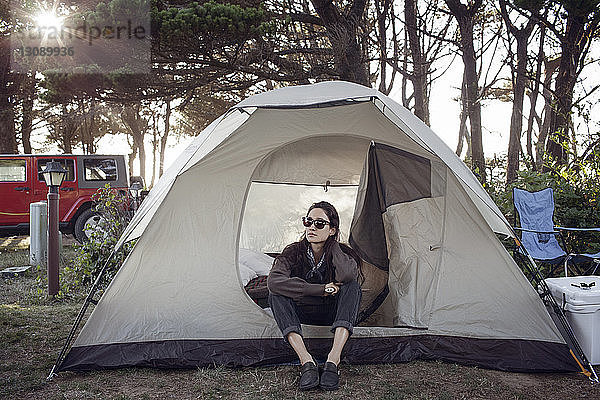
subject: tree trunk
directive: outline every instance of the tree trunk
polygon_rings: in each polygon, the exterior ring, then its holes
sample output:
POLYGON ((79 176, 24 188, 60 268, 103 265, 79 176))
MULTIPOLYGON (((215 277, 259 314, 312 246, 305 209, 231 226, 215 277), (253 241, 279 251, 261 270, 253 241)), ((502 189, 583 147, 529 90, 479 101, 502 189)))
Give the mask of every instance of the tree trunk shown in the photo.
POLYGON ((157 113, 153 113, 152 120, 153 121, 152 128, 153 137, 152 138, 152 176, 149 187, 153 187, 156 177, 157 152, 158 138, 158 118, 157 113))
POLYGON ((31 140, 30 140, 32 129, 34 100, 36 84, 35 76, 30 77, 32 78, 26 80, 23 92, 25 95, 23 100, 22 111, 21 138, 23 149, 25 154, 32 154, 31 140))
POLYGON ((510 128, 510 133, 508 149, 507 174, 507 184, 514 182, 517 177, 517 173, 519 169, 519 158, 521 150, 521 140, 523 113, 523 108, 526 79, 525 72, 526 74, 527 41, 528 37, 522 36, 517 39, 517 68, 513 92, 513 103, 510 128), (520 39, 524 37, 525 43, 520 39))
POLYGON ((88 110, 85 109, 85 102, 81 100, 80 108, 80 112, 83 117, 82 119, 82 123, 80 127, 80 133, 82 143, 82 147, 85 154, 93 154, 95 151, 94 139, 98 130, 96 118, 96 104, 94 100, 90 100, 90 106, 88 110))
POLYGON ((145 134, 148 128, 148 121, 144 119, 141 113, 141 104, 129 105, 124 105, 121 116, 129 131, 129 133, 132 139, 132 153, 130 156, 130 174, 133 163, 132 159, 135 157, 136 150, 139 157, 140 175, 146 181, 145 167, 146 157, 144 145, 144 140, 145 134))
POLYGON ((0 154, 17 154, 18 150, 17 145, 15 127, 15 123, 14 102, 12 98, 12 92, 15 82, 12 82, 13 74, 11 74, 11 65, 10 42, 7 37, 1 37, 0 40, 0 154))
POLYGON ((367 60, 362 57, 363 54, 358 36, 358 27, 366 8, 367 0, 354 0, 348 11, 347 15, 342 15, 336 5, 330 0, 311 0, 316 11, 323 22, 334 53, 334 60, 337 72, 341 80, 358 83, 366 86, 370 86, 367 60))
POLYGON ((159 176, 162 176, 164 169, 164 160, 167 142, 168 136, 170 132, 170 127, 171 105, 171 99, 167 99, 166 103, 165 120, 165 129, 164 133, 161 138, 160 145, 160 155, 159 172, 159 176))
POLYGON ((79 112, 81 116, 81 122, 79 128, 79 133, 82 149, 84 154, 90 154, 90 151, 88 143, 90 142, 90 132, 91 126, 90 115, 92 111, 93 103, 89 111, 86 110, 86 106, 84 100, 80 99, 78 104, 79 112))
MULTIPOLYGON (((571 123, 570 115, 573 104, 573 91, 579 71, 580 63, 585 56, 587 43, 590 39, 588 30, 596 30, 592 27, 585 28, 589 16, 580 10, 569 10, 567 17, 565 36, 561 38, 561 61, 558 70, 555 86, 555 106, 552 110, 550 122, 550 134, 554 136, 547 142, 547 151, 557 162, 565 164, 568 160, 568 155, 561 143, 569 143, 569 127, 571 123)), ((591 23, 597 26, 599 22, 595 21, 591 23)))
POLYGON ((145 183, 146 179, 146 156, 144 144, 144 133, 146 132, 143 132, 133 140, 137 140, 138 153, 139 157, 140 171, 140 175, 144 180, 145 183))
POLYGON ((387 55, 387 28, 386 23, 389 10, 390 0, 375 0, 375 9, 377 16, 378 39, 380 63, 380 78, 379 91, 385 94, 390 94, 387 90, 387 61, 386 63, 387 55))
POLYGON ((486 183, 486 178, 485 161, 482 142, 481 111, 481 105, 479 99, 478 77, 476 67, 476 60, 475 51, 473 45, 473 26, 471 20, 461 31, 461 36, 466 37, 460 41, 463 43, 463 60, 465 64, 466 83, 467 91, 467 113, 469 117, 471 137, 471 145, 473 165, 473 170, 479 174, 479 178, 482 183, 486 183))
POLYGON ((536 144, 536 155, 535 162, 537 171, 541 171, 544 163, 544 149, 546 141, 549 135, 550 126, 550 122, 553 112, 552 103, 553 99, 551 90, 550 89, 552 78, 560 62, 560 58, 555 60, 546 61, 544 66, 545 72, 543 88, 543 97, 545 101, 543 120, 538 137, 538 141, 536 144))
POLYGON ((519 160, 521 152, 521 140, 523 117, 523 107, 527 77, 526 78, 527 66, 527 49, 529 38, 534 27, 534 20, 529 20, 526 26, 521 29, 517 29, 510 20, 506 6, 506 0, 500 0, 501 13, 508 30, 515 38, 517 43, 516 64, 516 69, 513 73, 514 78, 513 83, 513 105, 511 119, 506 177, 506 181, 507 185, 516 181, 518 170, 519 172, 519 160))
POLYGON ((460 45, 464 67, 464 74, 466 81, 467 103, 467 112, 470 124, 472 160, 472 168, 482 183, 486 183, 486 177, 485 160, 482 142, 481 111, 481 104, 479 98, 478 76, 477 72, 476 57, 474 46, 473 30, 475 21, 475 15, 482 4, 482 0, 474 0, 468 7, 464 5, 458 0, 445 0, 445 1, 458 23, 460 32, 460 45))
POLYGON ((416 15, 417 13, 417 6, 415 0, 405 0, 404 14, 406 27, 413 66, 411 81, 413 86, 414 106, 414 112, 416 116, 429 126, 430 124, 427 95, 427 78, 428 68, 427 63, 422 51, 419 39, 416 15))
POLYGON ((73 113, 68 111, 66 104, 62 104, 62 119, 60 123, 61 134, 62 144, 62 149, 65 154, 73 154, 73 145, 76 140, 75 134, 77 129, 77 125, 74 120, 73 113))
POLYGON ((459 131, 457 147, 455 152, 458 157, 462 154, 463 148, 463 144, 467 138, 466 116, 465 112, 461 110, 459 118, 460 122, 459 127, 459 131))
POLYGON ((471 147, 471 137, 468 130, 466 123, 467 117, 467 105, 466 84, 464 75, 463 71, 463 78, 461 86, 461 110, 459 118, 460 122, 459 127, 459 135, 457 147, 456 152, 457 156, 461 156, 463 149, 463 142, 467 143, 467 152, 466 156, 469 160, 472 156, 471 147))
POLYGON ((533 125, 536 114, 536 109, 538 97, 539 95, 542 66, 544 62, 544 51, 543 47, 545 39, 545 29, 543 26, 540 33, 540 40, 538 54, 536 62, 536 71, 534 85, 529 95, 530 103, 530 109, 527 127, 527 154, 531 162, 531 166, 534 171, 537 171, 536 167, 535 156, 533 152, 533 125))
POLYGON ((133 172, 134 162, 138 152, 138 149, 135 143, 132 138, 131 144, 130 142, 131 153, 129 153, 128 158, 128 168, 130 176, 133 176, 133 172))

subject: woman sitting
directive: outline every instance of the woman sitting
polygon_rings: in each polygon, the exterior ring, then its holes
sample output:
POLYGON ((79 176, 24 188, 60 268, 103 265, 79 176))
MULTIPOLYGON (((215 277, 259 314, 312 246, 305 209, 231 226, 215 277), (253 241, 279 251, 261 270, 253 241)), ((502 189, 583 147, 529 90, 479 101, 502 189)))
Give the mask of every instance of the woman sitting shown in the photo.
POLYGON ((339 217, 337 211, 330 203, 322 201, 314 204, 310 207, 306 216, 302 218, 305 229, 302 239, 298 242, 288 245, 276 259, 268 277, 269 301, 275 319, 284 337, 298 355, 301 365, 300 390, 308 390, 319 386, 325 390, 336 390, 339 386, 338 366, 343 348, 352 331, 357 317, 361 296, 361 290, 357 280, 360 273, 361 261, 357 254, 349 247, 338 242, 339 234, 339 217), (306 348, 303 340, 301 327, 302 323, 306 324, 331 326, 335 337, 320 378, 317 364, 306 348))

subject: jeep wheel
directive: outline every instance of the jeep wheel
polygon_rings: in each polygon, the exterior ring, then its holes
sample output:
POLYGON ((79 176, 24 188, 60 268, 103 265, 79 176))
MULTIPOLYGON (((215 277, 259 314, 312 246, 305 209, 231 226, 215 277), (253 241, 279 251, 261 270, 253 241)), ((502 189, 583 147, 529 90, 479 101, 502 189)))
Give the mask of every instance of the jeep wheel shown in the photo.
POLYGON ((84 243, 90 239, 91 235, 97 228, 100 221, 102 217, 91 209, 87 209, 80 214, 75 223, 74 228, 74 236, 80 243, 84 243))

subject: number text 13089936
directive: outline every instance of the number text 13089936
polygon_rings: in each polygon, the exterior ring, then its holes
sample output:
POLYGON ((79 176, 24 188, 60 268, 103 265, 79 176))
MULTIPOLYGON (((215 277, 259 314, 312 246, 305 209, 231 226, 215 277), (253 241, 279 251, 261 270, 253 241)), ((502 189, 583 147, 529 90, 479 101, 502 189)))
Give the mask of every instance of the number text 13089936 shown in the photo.
POLYGON ((44 57, 51 56, 74 56, 74 47, 57 47, 17 47, 14 49, 18 56, 25 57, 35 57, 40 56, 44 57))

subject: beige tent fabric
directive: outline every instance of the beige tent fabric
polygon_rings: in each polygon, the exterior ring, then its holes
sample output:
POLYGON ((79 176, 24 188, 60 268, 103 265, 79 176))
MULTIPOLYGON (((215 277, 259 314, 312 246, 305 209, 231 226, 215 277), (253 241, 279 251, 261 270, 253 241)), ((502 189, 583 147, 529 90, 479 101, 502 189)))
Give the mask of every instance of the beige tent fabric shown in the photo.
POLYGON ((435 298, 435 292, 440 265, 440 252, 436 250, 442 244, 442 235, 445 197, 434 197, 416 200, 412 202, 393 205, 383 214, 390 262, 389 281, 389 304, 394 306, 386 311, 393 316, 392 325, 420 328, 428 328, 431 315, 432 302, 435 298))
POLYGON ((433 151, 458 179, 459 184, 469 193, 469 197, 477 209, 484 217, 486 223, 493 231, 514 237, 514 232, 498 208, 470 170, 434 132, 426 126, 411 112, 384 95, 382 101, 385 114, 389 119, 414 140, 423 143, 424 147, 433 151))
POLYGON ((136 212, 122 236, 114 247, 119 248, 124 242, 138 238, 144 231, 179 175, 196 162, 201 157, 205 155, 231 134, 242 124, 248 119, 249 115, 238 111, 231 111, 218 118, 203 130, 202 134, 187 147, 171 166, 165 172, 144 200, 140 208, 136 212))
MULTIPOLYGON (((271 316, 254 304, 241 287, 237 269, 237 256, 245 204, 253 175, 265 181, 296 180, 319 185, 327 178, 339 182, 355 182, 355 176, 360 173, 366 153, 365 144, 372 140, 439 162, 439 158, 399 129, 370 101, 337 107, 298 109, 257 109, 244 117, 232 114, 214 126, 203 144, 193 146, 159 184, 135 219, 139 224, 131 228, 121 241, 139 237, 139 241, 94 310, 74 346, 99 344, 188 339, 277 338, 280 334, 271 316), (320 169, 306 168, 306 161, 294 158, 305 157, 311 138, 332 151, 338 147, 344 151, 337 162, 364 151, 360 161, 335 169, 331 175, 323 175, 320 169), (307 175, 297 174, 300 167, 307 175)), ((445 197, 399 207, 388 215, 390 232, 404 236, 393 256, 397 263, 409 267, 405 272, 398 271, 389 283, 398 288, 394 298, 397 315, 392 315, 395 324, 405 322, 428 327, 427 333, 484 338, 525 338, 562 342, 539 298, 490 229, 499 219, 489 222, 464 188, 464 183, 450 172, 445 197), (445 208, 442 246, 430 251, 428 245, 440 241, 436 219, 445 208), (413 238, 402 220, 409 221, 418 228, 413 238), (408 277, 417 277, 417 288, 408 288, 408 277)), ((362 327, 355 330, 355 335, 423 334, 423 330, 377 327, 362 327)), ((306 336, 330 336, 326 328, 307 327, 306 336)), ((314 154, 323 154, 317 146, 314 154)))
POLYGON ((370 140, 363 137, 341 136, 318 136, 301 139, 278 149, 264 159, 253 175, 253 181, 280 183, 305 184, 320 184, 324 186, 328 181, 330 185, 358 185, 364 156, 369 148, 370 140))
POLYGON ((322 104, 326 102, 349 103, 370 98, 381 112, 416 144, 420 147, 436 154, 451 170, 458 177, 460 184, 469 194, 478 209, 484 216, 487 224, 496 232, 515 236, 509 224, 491 199, 468 168, 438 136, 417 117, 404 107, 375 89, 365 87, 354 83, 334 81, 335 82, 323 82, 312 85, 289 87, 263 93, 249 97, 235 107, 278 107, 322 104))
POLYGON ((443 253, 430 325, 431 329, 446 334, 463 335, 469 337, 488 337, 533 339, 562 342, 562 337, 551 320, 540 298, 492 231, 485 226, 483 216, 477 212, 465 191, 454 176, 449 173, 446 204, 445 229, 442 247, 438 251, 443 253))

